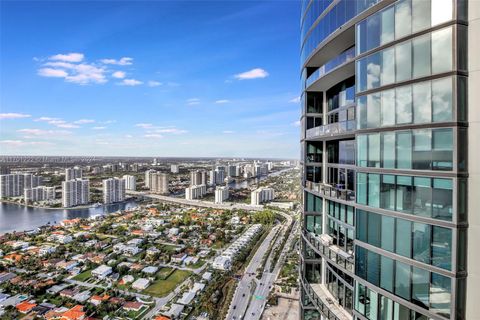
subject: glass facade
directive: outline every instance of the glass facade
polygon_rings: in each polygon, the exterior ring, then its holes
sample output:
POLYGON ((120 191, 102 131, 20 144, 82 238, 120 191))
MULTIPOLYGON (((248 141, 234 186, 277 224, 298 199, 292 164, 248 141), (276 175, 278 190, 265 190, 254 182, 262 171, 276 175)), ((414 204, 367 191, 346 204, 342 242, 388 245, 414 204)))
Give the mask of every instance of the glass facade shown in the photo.
POLYGON ((468 89, 466 2, 457 0, 398 0, 388 3, 377 0, 311 0, 302 2, 301 40, 302 84, 302 146, 304 205, 301 251, 305 260, 301 260, 302 280, 302 319, 441 320, 465 319, 465 306, 468 172, 467 161, 467 93, 468 89), (331 296, 337 303, 332 307, 331 296))

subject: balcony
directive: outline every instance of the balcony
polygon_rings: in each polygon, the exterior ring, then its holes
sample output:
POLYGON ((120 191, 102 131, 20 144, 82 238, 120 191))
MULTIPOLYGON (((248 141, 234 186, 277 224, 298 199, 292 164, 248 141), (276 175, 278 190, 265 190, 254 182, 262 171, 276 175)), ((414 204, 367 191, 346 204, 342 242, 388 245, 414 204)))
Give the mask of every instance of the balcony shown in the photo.
POLYGON ((342 185, 339 184, 335 186, 330 185, 322 183, 315 183, 311 181, 305 181, 305 188, 312 191, 317 193, 322 196, 325 196, 332 199, 337 199, 349 202, 355 202, 355 192, 351 190, 342 189, 342 185))
POLYGON ((300 276, 300 280, 305 291, 311 301, 315 306, 318 311, 322 313, 325 318, 331 320, 352 320, 352 316, 345 311, 334 299, 325 287, 321 284, 311 284, 307 282, 305 278, 301 277, 300 276))
POLYGON ((328 73, 340 66, 354 60, 355 56, 355 47, 352 47, 320 67, 316 70, 306 79, 305 86, 307 88, 316 81, 328 73))
POLYGON ((313 139, 327 137, 333 137, 339 135, 348 134, 353 132, 356 128, 356 120, 349 120, 347 121, 343 121, 329 124, 309 129, 306 132, 306 139, 313 139))
POLYGON ((303 233, 303 237, 318 254, 334 263, 336 265, 353 274, 354 272, 354 256, 346 252, 345 252, 335 245, 330 244, 330 243, 320 236, 314 234, 304 230, 303 233))

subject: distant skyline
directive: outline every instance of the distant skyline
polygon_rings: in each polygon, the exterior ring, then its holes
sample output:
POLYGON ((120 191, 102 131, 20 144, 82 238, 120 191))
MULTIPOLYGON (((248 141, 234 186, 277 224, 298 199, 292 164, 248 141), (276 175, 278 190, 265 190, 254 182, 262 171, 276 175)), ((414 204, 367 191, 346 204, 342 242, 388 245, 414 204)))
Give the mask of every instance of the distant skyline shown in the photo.
POLYGON ((1 1, 0 6, 0 155, 142 156, 175 157, 244 157, 299 158, 299 121, 299 25, 300 3, 295 1, 118 1, 1 1))

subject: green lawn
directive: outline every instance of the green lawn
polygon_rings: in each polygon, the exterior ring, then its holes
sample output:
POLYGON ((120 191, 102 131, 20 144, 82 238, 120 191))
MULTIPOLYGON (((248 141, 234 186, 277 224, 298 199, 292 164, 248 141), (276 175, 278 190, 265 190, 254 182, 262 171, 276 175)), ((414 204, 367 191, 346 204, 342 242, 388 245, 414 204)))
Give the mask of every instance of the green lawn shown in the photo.
POLYGON ((181 270, 177 270, 171 274, 166 280, 156 280, 153 284, 143 291, 143 293, 148 294, 153 296, 162 297, 167 295, 179 285, 187 278, 189 277, 191 273, 187 271, 181 270))
POLYGON ((79 274, 73 278, 73 280, 80 281, 84 282, 85 281, 91 277, 91 270, 87 270, 82 273, 79 274))
POLYGON ((203 266, 205 262, 205 261, 200 259, 194 264, 192 264, 187 267, 194 269, 195 269, 199 268, 203 266))
POLYGON ((166 279, 172 272, 172 268, 170 268, 164 267, 166 268, 161 268, 157 273, 157 278, 162 279, 166 279))

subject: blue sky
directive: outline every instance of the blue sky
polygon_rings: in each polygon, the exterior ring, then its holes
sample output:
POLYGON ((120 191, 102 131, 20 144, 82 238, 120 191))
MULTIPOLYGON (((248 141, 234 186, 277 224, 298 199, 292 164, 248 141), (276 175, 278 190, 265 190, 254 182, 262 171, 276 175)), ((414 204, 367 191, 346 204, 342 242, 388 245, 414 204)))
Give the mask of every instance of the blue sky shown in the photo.
POLYGON ((0 154, 33 155, 159 156, 202 156, 299 158, 299 25, 300 5, 299 1, 272 1, 38 1, 0 1, 0 154))

